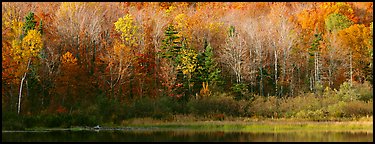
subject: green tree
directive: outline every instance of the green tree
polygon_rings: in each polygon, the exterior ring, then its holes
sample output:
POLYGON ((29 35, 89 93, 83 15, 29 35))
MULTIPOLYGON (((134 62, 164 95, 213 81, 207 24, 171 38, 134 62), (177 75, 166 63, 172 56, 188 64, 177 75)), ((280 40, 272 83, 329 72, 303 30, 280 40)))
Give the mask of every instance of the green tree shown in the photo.
POLYGON ((22 28, 23 30, 23 34, 26 35, 29 30, 34 30, 36 25, 36 20, 35 22, 34 14, 33 12, 29 12, 26 16, 25 18, 25 22, 22 28))
POLYGON ((166 39, 162 40, 162 45, 161 47, 162 51, 158 54, 160 54, 162 58, 166 58, 174 62, 174 65, 177 66, 179 61, 178 57, 177 57, 182 47, 181 38, 178 34, 178 32, 174 27, 173 25, 169 25, 166 30, 165 33, 165 38, 166 39))
POLYGON ((217 69, 217 64, 215 63, 212 50, 213 50, 209 42, 205 47, 205 51, 203 53, 199 53, 198 57, 199 63, 198 70, 199 74, 198 78, 200 82, 205 82, 211 84, 209 85, 214 85, 219 82, 220 82, 220 72, 221 72, 218 67, 217 69))
POLYGON ((169 74, 162 76, 161 75, 163 83, 169 94, 167 95, 173 96, 180 97, 185 94, 184 93, 183 87, 181 87, 181 86, 183 82, 183 76, 182 72, 177 69, 177 68, 180 63, 180 57, 179 55, 182 48, 182 43, 181 38, 178 31, 175 29, 173 25, 169 25, 166 29, 164 33, 165 37, 162 41, 161 48, 160 46, 161 51, 157 54, 165 61, 164 68, 162 65, 162 69, 168 69, 169 73, 169 74))
POLYGON ((333 32, 341 30, 347 28, 353 24, 353 22, 344 15, 337 13, 333 13, 329 15, 328 15, 326 19, 325 20, 325 24, 326 28, 329 32, 333 32))

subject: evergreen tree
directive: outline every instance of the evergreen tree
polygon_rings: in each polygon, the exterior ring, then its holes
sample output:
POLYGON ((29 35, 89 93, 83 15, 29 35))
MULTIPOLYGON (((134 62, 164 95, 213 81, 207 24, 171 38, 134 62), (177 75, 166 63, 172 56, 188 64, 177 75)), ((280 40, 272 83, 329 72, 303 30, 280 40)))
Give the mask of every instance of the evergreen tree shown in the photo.
POLYGON ((221 71, 216 67, 217 65, 214 61, 212 49, 211 45, 208 43, 207 45, 205 42, 205 50, 204 52, 199 54, 198 58, 199 62, 198 70, 199 74, 198 79, 200 82, 204 82, 212 84, 214 84, 220 81, 220 73, 221 71))
POLYGON ((34 30, 36 25, 36 20, 35 22, 34 14, 33 12, 29 12, 25 18, 25 22, 22 28, 23 32, 23 34, 22 38, 28 34, 26 33, 30 30, 34 30))
POLYGON ((182 47, 181 39, 179 35, 178 37, 178 32, 174 27, 173 25, 169 25, 166 30, 165 33, 165 38, 166 39, 162 40, 162 47, 161 45, 162 52, 158 53, 160 54, 162 58, 166 58, 172 61, 174 61, 174 66, 178 65, 178 55, 182 47))

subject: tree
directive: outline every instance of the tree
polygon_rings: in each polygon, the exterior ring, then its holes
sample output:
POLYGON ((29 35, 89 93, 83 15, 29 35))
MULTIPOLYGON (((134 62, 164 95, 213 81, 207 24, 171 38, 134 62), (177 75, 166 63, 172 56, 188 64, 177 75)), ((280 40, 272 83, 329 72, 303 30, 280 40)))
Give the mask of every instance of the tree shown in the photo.
POLYGON ((268 28, 268 32, 267 37, 271 47, 273 48, 274 57, 274 67, 275 71, 274 75, 275 83, 275 95, 284 95, 284 89, 288 84, 292 96, 293 90, 293 85, 292 81, 293 77, 293 61, 290 61, 291 56, 292 46, 296 43, 297 36, 294 25, 289 18, 294 12, 284 3, 280 3, 276 4, 272 4, 271 11, 268 16, 270 20, 267 26, 268 28), (278 67, 282 70, 278 72, 278 67), (279 79, 278 73, 281 74, 279 79), (278 92, 278 90, 280 84, 280 88, 278 92), (291 80, 290 82, 287 80, 291 80))
POLYGON ((190 95, 195 83, 193 82, 191 82, 193 76, 197 68, 198 64, 197 56, 198 54, 192 49, 186 46, 186 43, 183 41, 181 49, 179 52, 177 57, 178 61, 177 70, 182 72, 184 81, 183 81, 185 89, 186 87, 187 89, 187 95, 185 92, 185 98, 190 95), (187 81, 187 82, 185 81, 186 79, 187 81))
POLYGON ((370 63, 371 51, 372 47, 368 47, 370 46, 368 44, 372 37, 370 37, 371 35, 370 28, 362 24, 355 24, 351 26, 338 32, 338 36, 343 48, 347 47, 349 52, 350 74, 350 81, 352 85, 353 78, 356 77, 356 80, 364 82, 366 73, 373 71, 369 69, 370 63))
POLYGON ((59 74, 55 79, 56 82, 55 91, 57 95, 51 98, 55 99, 53 100, 51 105, 53 109, 53 110, 57 110, 59 106, 60 107, 70 107, 70 111, 76 103, 83 101, 80 97, 82 97, 79 92, 81 87, 80 83, 82 76, 82 71, 79 70, 78 62, 77 58, 74 57, 73 54, 68 51, 60 58, 61 64, 60 68, 61 70, 59 74), (58 102, 59 105, 55 105, 55 102, 58 102))
POLYGON ((217 66, 217 65, 214 60, 212 49, 212 48, 209 42, 205 47, 205 51, 203 53, 199 53, 198 56, 198 62, 199 60, 198 66, 198 70, 199 74, 198 78, 201 82, 205 82, 207 84, 214 85, 219 82, 220 82, 220 72, 221 72, 217 66))
POLYGON ((341 30, 347 28, 353 24, 353 22, 345 16, 341 14, 337 13, 333 13, 329 15, 328 15, 326 19, 325 20, 325 26, 328 31, 328 32, 332 32, 341 30))
POLYGON ((20 40, 15 39, 12 43, 12 45, 13 49, 12 49, 15 61, 19 61, 20 65, 23 66, 19 69, 23 74, 22 78, 21 79, 19 92, 18 105, 18 115, 20 112, 21 108, 21 104, 23 85, 24 81, 29 70, 32 59, 38 56, 39 53, 43 46, 42 40, 41 37, 42 37, 39 31, 35 30, 34 19, 33 18, 34 14, 33 13, 29 13, 26 17, 26 21, 24 26, 23 27, 23 33, 26 33, 26 36, 22 37, 22 35, 20 40))
POLYGON ((116 86, 121 87, 120 85, 122 85, 124 79, 129 77, 130 75, 130 67, 132 63, 134 54, 131 52, 131 48, 122 43, 116 40, 114 46, 108 48, 106 53, 104 53, 101 57, 102 60, 107 63, 105 70, 104 78, 105 82, 109 85, 110 91, 110 98, 114 98, 117 99, 116 95, 115 94, 115 88, 116 86))
POLYGON ((328 15, 326 19, 325 20, 326 31, 327 31, 324 35, 326 43, 327 43, 327 52, 328 58, 325 58, 329 60, 328 73, 328 85, 331 86, 333 85, 333 75, 336 71, 337 67, 337 65, 334 61, 338 59, 337 56, 333 56, 339 54, 339 53, 335 51, 338 51, 339 49, 337 45, 337 32, 347 28, 353 24, 353 21, 352 21, 344 15, 337 13, 333 13, 329 15, 328 15), (333 58, 336 57, 335 59, 333 58))
POLYGON ((179 73, 177 67, 178 66, 180 61, 179 59, 179 55, 182 48, 182 44, 180 36, 178 35, 178 31, 175 29, 173 25, 170 25, 166 28, 165 33, 165 37, 162 41, 161 48, 160 47, 161 51, 157 54, 163 59, 160 64, 165 66, 161 66, 161 70, 165 69, 167 71, 162 71, 162 73, 161 74, 163 79, 162 80, 163 85, 167 88, 167 95, 171 96, 175 96, 178 98, 182 96, 183 95, 183 91, 181 89, 182 83, 181 85, 181 80, 178 79, 179 73))
POLYGON ((234 26, 230 26, 228 30, 228 36, 226 41, 225 48, 221 52, 223 61, 232 69, 236 76, 236 83, 239 84, 241 83, 242 79, 242 69, 243 67, 242 62, 242 58, 246 51, 245 50, 243 46, 245 42, 244 40, 237 31, 236 31, 234 26))
POLYGON ((117 32, 121 32, 121 38, 125 45, 129 46, 130 47, 137 46, 136 41, 137 43, 138 37, 136 36, 138 27, 136 26, 134 21, 132 15, 128 14, 123 17, 118 19, 119 20, 114 23, 115 27, 115 29, 117 32))

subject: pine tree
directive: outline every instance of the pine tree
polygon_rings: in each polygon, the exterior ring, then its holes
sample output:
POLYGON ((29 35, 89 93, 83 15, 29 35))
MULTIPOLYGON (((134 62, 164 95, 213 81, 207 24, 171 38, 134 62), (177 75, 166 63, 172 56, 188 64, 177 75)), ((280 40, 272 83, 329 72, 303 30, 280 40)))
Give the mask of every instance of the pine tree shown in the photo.
POLYGON ((158 53, 160 54, 162 58, 166 58, 170 60, 176 62, 174 63, 175 67, 178 63, 178 59, 177 58, 180 51, 182 47, 181 38, 178 34, 178 32, 174 27, 173 25, 169 25, 166 30, 165 33, 165 38, 166 39, 162 40, 162 47, 161 45, 162 52, 158 53))
POLYGON ((34 14, 33 12, 29 12, 25 18, 25 22, 22 28, 23 31, 23 35, 21 39, 25 36, 26 36, 28 31, 30 30, 34 30, 36 25, 36 20, 35 22, 34 14))
POLYGON ((211 45, 208 43, 209 44, 205 44, 205 50, 204 52, 199 54, 199 64, 198 68, 199 74, 198 78, 200 82, 205 82, 211 84, 213 84, 220 81, 220 73, 221 71, 216 67, 217 65, 214 61, 212 49, 211 45))

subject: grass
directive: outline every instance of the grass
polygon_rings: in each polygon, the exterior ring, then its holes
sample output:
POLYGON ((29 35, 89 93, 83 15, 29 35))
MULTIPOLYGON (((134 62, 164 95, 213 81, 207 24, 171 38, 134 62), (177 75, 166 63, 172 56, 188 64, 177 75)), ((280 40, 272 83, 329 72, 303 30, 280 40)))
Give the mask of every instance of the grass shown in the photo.
MULTIPOLYGON (((214 121, 207 118, 199 118, 188 115, 187 116, 177 115, 174 120, 158 120, 150 118, 135 118, 127 120, 122 121, 121 125, 116 125, 112 123, 103 124, 102 127, 113 128, 121 128, 128 127, 145 129, 152 130, 172 130, 204 131, 214 131, 237 132, 281 132, 304 131, 364 131, 372 133, 373 131, 373 126, 372 117, 362 118, 355 120, 331 121, 320 122, 304 120, 294 119, 266 119, 244 118, 229 118, 223 121, 214 121)), ((32 131, 55 130, 68 130, 72 131, 91 130, 87 127, 80 127, 76 127, 64 128, 45 128, 41 127, 29 128, 25 130, 32 131)))
POLYGON ((206 120, 208 119, 193 118, 189 116, 185 116, 185 117, 178 120, 168 121, 157 120, 149 118, 139 118, 123 121, 122 126, 139 127, 143 128, 147 128, 156 127, 163 130, 170 130, 179 129, 199 131, 227 131, 250 132, 278 132, 301 131, 362 131, 373 132, 373 125, 372 118, 364 118, 357 120, 349 120, 345 119, 342 121, 336 122, 332 121, 320 122, 304 120, 290 119, 266 119, 258 120, 260 119, 242 118, 233 118, 230 120, 220 121, 206 120))
POLYGON ((332 122, 326 123, 314 122, 310 122, 291 124, 287 124, 279 122, 279 123, 245 122, 216 121, 210 122, 198 122, 188 123, 158 124, 136 125, 131 125, 134 127, 145 127, 143 128, 152 127, 157 127, 166 130, 181 129, 199 131, 228 131, 235 132, 233 131, 240 132, 280 132, 301 131, 351 131, 355 130, 372 132, 372 127, 373 127, 372 123, 361 123, 339 122, 332 122))

